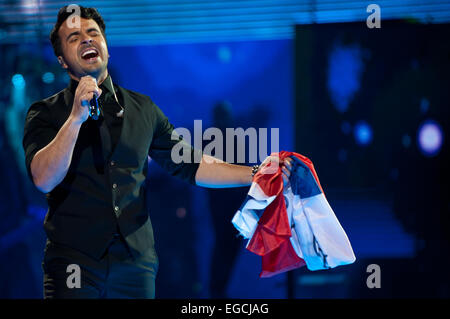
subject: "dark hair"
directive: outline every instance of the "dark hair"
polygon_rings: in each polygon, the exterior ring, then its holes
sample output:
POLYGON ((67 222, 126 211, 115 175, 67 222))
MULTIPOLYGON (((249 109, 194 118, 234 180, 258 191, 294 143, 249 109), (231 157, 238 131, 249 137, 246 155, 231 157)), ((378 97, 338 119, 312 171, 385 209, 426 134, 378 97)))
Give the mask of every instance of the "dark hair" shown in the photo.
MULTIPOLYGON (((62 56, 61 41, 58 32, 61 26, 66 20, 70 16, 76 11, 72 10, 67 10, 69 6, 66 5, 60 9, 57 16, 57 20, 50 34, 50 40, 53 47, 54 52, 56 56, 62 56)), ((81 18, 89 19, 93 19, 97 23, 100 28, 103 35, 106 40, 105 31, 106 26, 103 19, 98 11, 94 8, 86 8, 81 6, 77 6, 80 8, 80 14, 79 12, 81 18)))

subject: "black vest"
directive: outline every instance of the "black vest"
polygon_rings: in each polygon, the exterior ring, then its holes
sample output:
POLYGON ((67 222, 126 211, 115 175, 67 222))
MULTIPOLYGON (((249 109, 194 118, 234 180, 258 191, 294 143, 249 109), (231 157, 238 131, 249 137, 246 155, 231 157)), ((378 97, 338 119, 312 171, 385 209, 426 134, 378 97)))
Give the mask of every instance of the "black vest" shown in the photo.
MULTIPOLYGON (((77 249, 97 259, 103 255, 112 237, 118 230, 124 236, 133 255, 154 254, 154 243, 153 232, 147 209, 145 192, 143 187, 147 171, 147 157, 158 122, 155 110, 156 105, 146 96, 118 87, 125 110, 120 138, 113 152, 111 152, 111 141, 105 121, 101 119, 97 121, 89 119, 82 124, 74 150, 71 164, 65 179, 47 195, 49 209, 44 222, 44 228, 49 239, 57 243, 77 249)), ((73 101, 73 95, 68 88, 51 98, 61 100, 49 106, 57 131, 64 124, 70 113, 73 101)))

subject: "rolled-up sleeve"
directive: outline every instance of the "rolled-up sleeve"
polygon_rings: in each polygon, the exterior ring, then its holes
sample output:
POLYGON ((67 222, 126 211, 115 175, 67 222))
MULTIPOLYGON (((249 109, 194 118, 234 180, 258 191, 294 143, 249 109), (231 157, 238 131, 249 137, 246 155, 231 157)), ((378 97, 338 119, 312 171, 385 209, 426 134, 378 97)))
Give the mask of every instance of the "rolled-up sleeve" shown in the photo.
POLYGON ((181 137, 174 132, 174 127, 160 109, 160 108, 153 103, 155 118, 155 129, 151 146, 149 150, 149 156, 154 160, 170 174, 179 178, 191 184, 196 185, 195 176, 199 166, 202 155, 202 151, 196 149, 190 145, 181 137), (184 152, 189 152, 190 160, 177 163, 172 158, 172 148, 179 143, 182 143, 184 152), (173 132, 174 134, 175 138, 171 137, 173 132))
POLYGON ((24 129, 23 146, 25 154, 25 162, 29 177, 33 181, 31 170, 31 162, 34 156, 38 151, 46 146, 55 138, 57 131, 52 124, 50 111, 46 105, 40 101, 32 105, 28 111, 25 122, 24 129))

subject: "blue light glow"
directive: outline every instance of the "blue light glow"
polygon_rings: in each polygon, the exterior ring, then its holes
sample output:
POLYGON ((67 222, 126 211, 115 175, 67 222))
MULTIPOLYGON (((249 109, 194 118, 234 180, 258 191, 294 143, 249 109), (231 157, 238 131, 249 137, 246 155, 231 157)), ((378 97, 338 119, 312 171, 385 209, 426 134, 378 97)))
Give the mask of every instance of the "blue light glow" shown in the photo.
POLYGON ((34 205, 29 205, 27 208, 27 213, 29 216, 34 218, 40 221, 43 221, 45 218, 45 214, 46 216, 47 209, 40 206, 34 205))
POLYGON ((20 74, 14 74, 12 78, 12 83, 15 89, 23 89, 25 87, 26 83, 24 77, 20 74))
POLYGON ((354 136, 357 144, 360 145, 365 146, 371 143, 373 132, 372 134, 372 129, 368 123, 364 121, 360 121, 355 125, 354 130, 354 136))
POLYGON ((421 124, 419 128, 417 137, 417 141, 419 148, 423 155, 430 157, 436 156, 439 152, 442 146, 443 142, 443 131, 440 125, 436 121, 432 120, 426 120, 421 124))
POLYGON ((231 52, 228 46, 221 46, 220 48, 219 46, 218 52, 217 52, 219 60, 224 63, 226 63, 230 62, 231 58, 231 52))
POLYGON ((47 84, 53 83, 55 79, 55 77, 53 73, 51 72, 47 72, 42 75, 42 81, 47 84))
POLYGON ((349 46, 337 45, 332 50, 329 59, 328 78, 327 83, 330 96, 334 106, 339 112, 344 112, 348 110, 350 104, 356 93, 360 88, 360 81, 362 72, 364 68, 363 59, 363 51, 357 45, 349 46))

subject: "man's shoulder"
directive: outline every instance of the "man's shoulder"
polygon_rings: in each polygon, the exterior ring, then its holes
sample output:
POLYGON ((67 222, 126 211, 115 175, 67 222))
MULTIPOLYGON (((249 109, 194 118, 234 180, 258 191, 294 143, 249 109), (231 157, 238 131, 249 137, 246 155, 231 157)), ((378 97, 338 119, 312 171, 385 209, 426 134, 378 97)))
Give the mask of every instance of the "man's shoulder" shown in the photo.
POLYGON ((67 107, 70 103, 71 95, 69 90, 66 88, 44 99, 38 100, 32 103, 27 112, 26 122, 27 122, 37 117, 51 121, 60 117, 66 116, 71 108, 67 107))
POLYGON ((51 108, 64 102, 65 98, 66 91, 69 90, 66 88, 46 98, 33 102, 30 108, 40 108, 45 107, 51 109, 51 108))
POLYGON ((118 86, 122 90, 122 94, 124 93, 127 95, 128 99, 133 101, 138 110, 142 112, 141 114, 145 114, 149 116, 152 121, 158 121, 162 120, 166 117, 163 112, 159 106, 155 103, 149 95, 144 94, 118 86))
POLYGON ((154 104, 152 100, 148 95, 141 93, 137 92, 133 90, 128 89, 121 86, 118 87, 129 96, 131 99, 136 100, 140 102, 144 102, 149 103, 152 105, 154 104))

